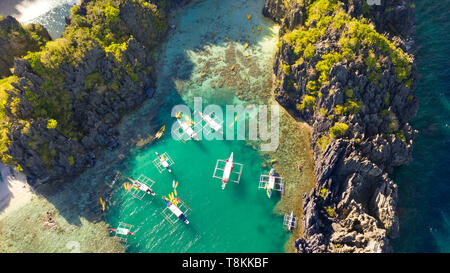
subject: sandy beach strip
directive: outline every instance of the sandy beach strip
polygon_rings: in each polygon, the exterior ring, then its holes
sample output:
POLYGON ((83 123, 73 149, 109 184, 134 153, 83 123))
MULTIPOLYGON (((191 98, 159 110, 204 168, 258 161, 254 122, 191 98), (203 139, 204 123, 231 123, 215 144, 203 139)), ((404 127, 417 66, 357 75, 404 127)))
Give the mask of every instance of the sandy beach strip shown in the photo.
POLYGON ((34 195, 33 191, 26 181, 26 177, 22 174, 11 170, 7 167, 1 164, 0 165, 0 171, 1 175, 0 184, 0 220, 7 216, 8 214, 21 207, 31 200, 32 196, 34 195))

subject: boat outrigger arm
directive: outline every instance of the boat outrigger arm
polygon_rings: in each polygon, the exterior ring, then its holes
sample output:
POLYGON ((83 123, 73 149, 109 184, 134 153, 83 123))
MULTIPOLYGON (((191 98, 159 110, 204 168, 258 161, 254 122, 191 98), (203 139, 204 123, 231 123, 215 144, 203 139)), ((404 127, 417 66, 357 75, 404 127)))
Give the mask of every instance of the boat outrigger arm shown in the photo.
POLYGON ((261 175, 258 187, 260 189, 265 189, 269 198, 270 198, 273 190, 280 191, 278 192, 283 192, 284 188, 284 178, 282 177, 275 176, 275 169, 274 171, 273 167, 268 175, 261 175))
POLYGON ((129 181, 133 183, 133 184, 128 190, 134 198, 136 198, 140 200, 147 194, 151 194, 152 196, 156 195, 151 188, 155 182, 149 178, 143 175, 142 175, 136 180, 129 178, 128 179, 129 181))
MULTIPOLYGON (((182 141, 183 141, 191 139, 191 138, 197 141, 199 141, 198 134, 198 132, 194 131, 190 124, 186 121, 181 121, 181 119, 177 119, 177 121, 180 127, 183 131, 183 133, 181 134, 179 134, 179 128, 176 129, 172 132, 182 141)), ((194 126, 194 128, 196 127, 198 126, 194 126)), ((200 130, 202 129, 201 127, 200 130)))
POLYGON ((286 214, 284 216, 283 225, 286 225, 290 231, 296 228, 297 227, 298 217, 294 217, 293 212, 292 210, 290 215, 286 214))
POLYGON ((165 219, 166 220, 173 226, 175 227, 175 225, 174 225, 178 220, 182 220, 185 224, 189 224, 190 223, 186 216, 191 209, 184 203, 181 199, 177 198, 177 204, 171 203, 168 199, 164 198, 163 200, 164 200, 167 206, 161 213, 165 219))
POLYGON ((160 173, 161 173, 165 170, 168 170, 168 172, 171 172, 170 166, 174 164, 173 160, 170 157, 167 153, 165 153, 161 155, 159 153, 155 152, 157 158, 153 160, 153 163, 160 173))
POLYGON ((229 181, 236 182, 234 183, 239 183, 241 177, 243 166, 242 164, 234 162, 233 159, 233 151, 230 156, 227 160, 217 160, 216 166, 214 171, 213 178, 216 178, 221 180, 222 184, 222 189, 225 189, 226 186, 229 181), (234 174, 238 176, 234 178, 236 179, 232 179, 232 174, 234 174), (219 167, 224 164, 223 168, 219 167), (219 174, 222 173, 221 175, 219 174))
POLYGON ((196 112, 194 112, 194 114, 197 113, 199 114, 201 118, 205 121, 206 125, 210 127, 213 131, 222 133, 222 129, 223 121, 219 121, 217 117, 213 118, 212 118, 210 114, 203 114, 202 112, 198 111, 196 112))

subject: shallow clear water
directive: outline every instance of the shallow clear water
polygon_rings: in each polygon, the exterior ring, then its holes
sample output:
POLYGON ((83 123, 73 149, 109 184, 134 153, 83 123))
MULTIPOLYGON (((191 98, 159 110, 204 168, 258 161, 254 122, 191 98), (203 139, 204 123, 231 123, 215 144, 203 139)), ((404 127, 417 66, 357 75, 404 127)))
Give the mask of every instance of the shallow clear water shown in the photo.
POLYGON ((416 41, 419 47, 416 57, 418 69, 421 76, 419 83, 415 92, 419 99, 420 106, 417 117, 412 120, 411 125, 419 131, 413 147, 413 161, 407 166, 402 167, 397 170, 393 177, 399 186, 399 202, 400 234, 398 239, 394 240, 394 252, 450 252, 450 156, 450 130, 449 126, 450 114, 450 60, 448 56, 450 49, 450 24, 448 20, 450 13, 450 1, 431 0, 433 1, 415 1, 416 25, 417 34, 416 41))

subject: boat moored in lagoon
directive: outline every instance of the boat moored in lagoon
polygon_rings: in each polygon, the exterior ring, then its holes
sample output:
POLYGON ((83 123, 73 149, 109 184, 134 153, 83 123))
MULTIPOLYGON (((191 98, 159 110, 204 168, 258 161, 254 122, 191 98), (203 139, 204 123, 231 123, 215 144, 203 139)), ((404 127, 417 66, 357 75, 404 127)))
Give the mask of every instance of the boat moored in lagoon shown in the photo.
POLYGON ((129 235, 135 235, 135 232, 132 232, 132 230, 134 226, 133 225, 121 222, 120 222, 118 227, 116 229, 110 228, 109 227, 110 232, 114 232, 114 238, 119 241, 124 242, 126 243, 129 235))
POLYGON ((166 204, 166 208, 161 212, 161 214, 167 222, 168 221, 173 227, 177 227, 174 224, 180 220, 181 220, 186 224, 190 223, 186 216, 191 210, 180 198, 176 197, 176 191, 175 194, 175 198, 173 193, 169 194, 169 198, 168 198, 164 196, 163 199, 166 204))
POLYGON ((260 189, 265 189, 268 197, 271 198, 271 197, 273 190, 283 192, 284 186, 284 178, 282 177, 275 176, 275 170, 276 169, 272 168, 269 173, 268 175, 261 175, 258 187, 260 189))
POLYGON ((288 230, 290 231, 294 230, 297 226, 297 224, 298 218, 294 216, 293 212, 292 210, 289 216, 289 214, 285 214, 284 216, 283 225, 287 226, 288 230))
POLYGON ((128 177, 128 180, 133 184, 125 187, 128 192, 135 198, 142 200, 143 196, 147 195, 145 194, 151 194, 149 195, 155 196, 156 194, 151 188, 155 182, 149 178, 143 175, 142 175, 136 180, 128 177))
POLYGON ((222 133, 222 127, 223 121, 217 121, 216 118, 212 118, 211 115, 212 114, 203 114, 202 112, 198 111, 197 111, 193 114, 198 113, 203 120, 214 132, 218 132, 222 133))
MULTIPOLYGON (((189 123, 185 121, 181 121, 181 119, 177 119, 177 121, 179 125, 183 131, 183 133, 187 135, 188 137, 193 139, 197 141, 199 141, 199 139, 196 132, 193 130, 190 124, 187 124, 189 123)), ((182 135, 180 135, 179 138, 181 140, 183 140, 182 135)))
POLYGON ((165 170, 168 170, 168 172, 172 172, 171 168, 169 167, 175 163, 173 161, 167 153, 165 153, 161 155, 159 153, 155 152, 157 158, 153 160, 153 163, 160 173, 161 173, 165 170))
POLYGON ((224 190, 229 180, 231 173, 233 170, 234 165, 233 162, 233 151, 230 156, 226 161, 222 177, 222 190, 224 190))
POLYGON ((222 190, 224 190, 228 182, 231 181, 239 184, 243 168, 243 165, 239 163, 234 162, 233 153, 233 151, 230 156, 227 160, 217 160, 216 166, 214 171, 213 178, 220 179, 222 183, 222 190), (234 174, 235 174, 234 178, 232 178, 233 173, 234 174), (222 172, 221 176, 220 172, 222 172), (223 165, 223 167, 220 166, 223 165))
POLYGON ((182 220, 184 223, 189 224, 189 221, 181 210, 176 205, 165 198, 164 197, 165 204, 166 202, 167 207, 177 218, 182 220))

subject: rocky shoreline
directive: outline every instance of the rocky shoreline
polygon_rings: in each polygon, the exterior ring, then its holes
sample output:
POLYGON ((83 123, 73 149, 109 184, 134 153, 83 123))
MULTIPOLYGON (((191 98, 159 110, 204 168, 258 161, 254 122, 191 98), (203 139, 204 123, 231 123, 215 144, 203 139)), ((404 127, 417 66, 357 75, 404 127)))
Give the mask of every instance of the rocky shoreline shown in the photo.
POLYGON ((292 1, 266 0, 262 14, 281 24, 279 48, 274 63, 274 93, 278 102, 312 126, 312 142, 315 164, 316 186, 310 193, 303 196, 303 215, 302 219, 303 237, 295 240, 297 252, 392 252, 389 240, 398 236, 399 224, 396 210, 398 197, 396 184, 388 177, 395 167, 408 163, 411 159, 412 144, 415 132, 408 122, 417 112, 418 102, 413 92, 417 78, 413 55, 414 45, 412 38, 413 6, 411 1, 400 1, 392 0, 382 1, 382 5, 368 5, 365 0, 341 1, 334 0, 292 1))
MULTIPOLYGON (((25 55, 23 51, 11 55, 15 56, 13 74, 1 80, 0 91, 2 102, 0 112, 2 119, 0 126, 0 158, 2 162, 23 172, 31 185, 36 186, 49 181, 63 180, 68 177, 74 176, 95 164, 96 153, 104 148, 113 149, 119 146, 116 126, 123 115, 139 106, 146 99, 151 99, 155 91, 155 61, 151 56, 152 50, 160 43, 167 33, 167 13, 188 1, 156 1, 152 3, 142 0, 133 1, 117 0, 98 1, 94 0, 85 0, 71 10, 71 16, 66 21, 67 25, 62 37, 25 55)), ((3 20, 16 21, 11 16, 3 20)))
POLYGON ((2 19, 0 15, 0 78, 10 76, 11 74, 10 70, 13 66, 15 56, 20 56, 24 55, 29 51, 36 51, 47 42, 51 40, 51 37, 45 28, 37 24, 30 24, 26 26, 22 26, 14 17, 8 16, 2 19))
MULTIPOLYGON (((409 163, 415 130, 407 123, 417 112, 418 102, 413 92, 417 79, 413 56, 413 8, 411 1, 387 0, 380 5, 369 6, 365 0, 327 0, 295 1, 267 0, 262 13, 281 24, 279 45, 274 64, 274 94, 280 104, 312 126, 312 145, 315 163, 316 186, 310 193, 303 196, 303 237, 295 241, 297 252, 392 252, 389 240, 397 236, 399 227, 397 212, 397 185, 388 177, 394 168, 409 163)), ((36 25, 24 34, 29 35, 17 38, 18 42, 31 38, 39 43, 19 52, 8 52, 10 57, 2 69, 4 79, 0 79, 0 161, 24 172, 31 186, 74 176, 95 164, 96 152, 105 148, 114 149, 120 145, 115 127, 124 114, 139 106, 146 99, 151 99, 155 91, 154 60, 150 57, 153 48, 164 38, 167 31, 166 13, 188 1, 156 1, 153 5, 143 0, 128 1, 122 0, 86 0, 73 9, 62 38, 48 43, 38 50, 42 41, 49 40, 48 33, 36 25), (11 76, 8 67, 14 59, 14 69, 11 76)), ((22 29, 11 16, 0 21, 0 31, 7 26, 22 29)), ((0 50, 14 48, 3 43, 0 36, 0 50)))

